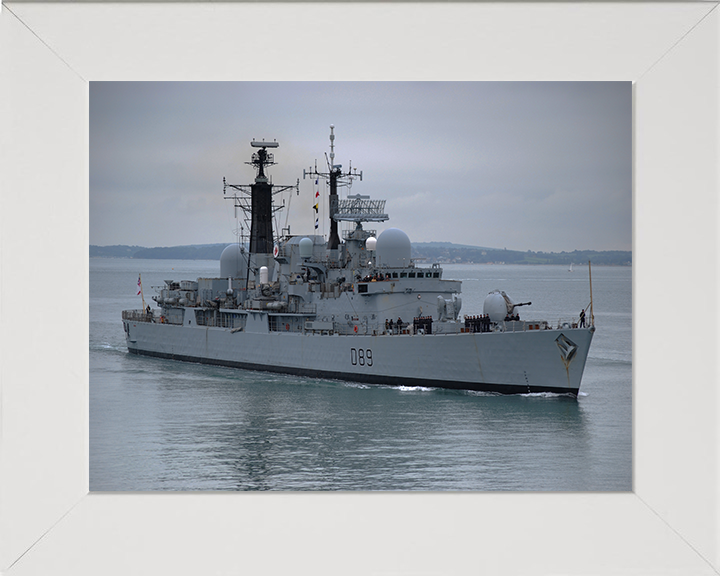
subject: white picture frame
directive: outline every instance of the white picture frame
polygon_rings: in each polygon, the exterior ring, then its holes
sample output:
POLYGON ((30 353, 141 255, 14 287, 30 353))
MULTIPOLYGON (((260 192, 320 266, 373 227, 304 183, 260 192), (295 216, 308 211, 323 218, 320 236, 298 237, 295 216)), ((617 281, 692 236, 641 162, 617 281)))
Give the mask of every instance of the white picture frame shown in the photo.
POLYGON ((2 453, 0 485, 0 571, 9 574, 356 574, 360 575, 527 574, 717 574, 720 570, 720 495, 718 425, 717 303, 719 138, 720 13, 715 2, 614 3, 220 3, 136 4, 7 2, 0 13, 0 175, 0 310, 2 453), (88 82, 95 80, 184 80, 629 80, 634 82, 634 157, 633 492, 612 494, 463 493, 423 494, 272 493, 260 494, 88 494, 88 82))

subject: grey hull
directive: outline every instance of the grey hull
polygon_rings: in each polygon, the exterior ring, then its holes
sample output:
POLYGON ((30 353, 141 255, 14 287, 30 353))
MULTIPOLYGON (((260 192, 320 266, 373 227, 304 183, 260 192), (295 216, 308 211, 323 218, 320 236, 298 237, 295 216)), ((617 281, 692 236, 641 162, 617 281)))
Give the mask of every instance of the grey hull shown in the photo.
POLYGON ((284 332, 234 332, 229 329, 197 326, 179 326, 146 322, 125 321, 129 353, 232 367, 352 381, 373 384, 421 386, 507 393, 547 392, 578 394, 594 328, 579 328, 434 335, 325 335, 284 332))

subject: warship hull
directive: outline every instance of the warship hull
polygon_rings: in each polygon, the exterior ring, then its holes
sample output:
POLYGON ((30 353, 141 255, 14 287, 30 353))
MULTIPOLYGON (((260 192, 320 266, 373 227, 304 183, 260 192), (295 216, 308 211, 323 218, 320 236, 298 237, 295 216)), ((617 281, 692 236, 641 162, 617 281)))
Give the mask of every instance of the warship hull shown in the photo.
POLYGON ((465 333, 434 335, 418 334, 343 335, 328 333, 259 332, 235 331, 225 328, 166 324, 124 320, 129 353, 169 359, 256 370, 394 386, 418 386, 506 393, 526 393, 545 392, 577 394, 579 389, 594 328, 528 330, 524 323, 510 323, 502 330, 484 333, 465 333))

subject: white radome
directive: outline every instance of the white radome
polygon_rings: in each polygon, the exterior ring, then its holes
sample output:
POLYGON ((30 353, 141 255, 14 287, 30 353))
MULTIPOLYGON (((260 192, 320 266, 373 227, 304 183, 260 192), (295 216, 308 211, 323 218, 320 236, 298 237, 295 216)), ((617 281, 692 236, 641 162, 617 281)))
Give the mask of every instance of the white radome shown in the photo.
POLYGON ((224 278, 232 277, 235 278, 245 277, 247 268, 247 257, 245 253, 238 244, 230 244, 223 251, 220 258, 220 276, 224 278))
POLYGON ((411 243, 409 237, 401 230, 397 228, 389 228, 382 232, 377 239, 376 248, 377 262, 379 266, 388 267, 405 267, 410 263, 411 255, 411 243))
POLYGON ((308 258, 312 257, 313 251, 313 241, 309 238, 305 237, 300 240, 299 245, 299 252, 301 258, 308 258))

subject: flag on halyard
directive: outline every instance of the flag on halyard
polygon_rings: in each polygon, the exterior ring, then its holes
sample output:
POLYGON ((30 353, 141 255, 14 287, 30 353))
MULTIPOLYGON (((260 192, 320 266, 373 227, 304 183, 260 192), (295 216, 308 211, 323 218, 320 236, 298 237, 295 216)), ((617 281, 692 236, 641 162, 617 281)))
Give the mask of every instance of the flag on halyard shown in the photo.
POLYGON ((319 222, 317 218, 316 217, 315 224, 315 229, 318 229, 319 225, 319 222))
POLYGON ((316 179, 316 180, 315 184, 318 185, 319 179, 316 179))
POLYGON ((141 295, 142 303, 143 307, 143 311, 146 311, 147 308, 147 313, 151 313, 149 307, 146 308, 146 306, 143 293, 141 280, 141 276, 139 273, 138 280, 138 286, 139 290, 137 294, 137 295, 141 295))
POLYGON ((316 193, 315 197, 318 198, 319 196, 319 191, 316 191, 316 193))
POLYGON ((314 206, 314 209, 317 214, 319 210, 319 205, 317 202, 314 206))

